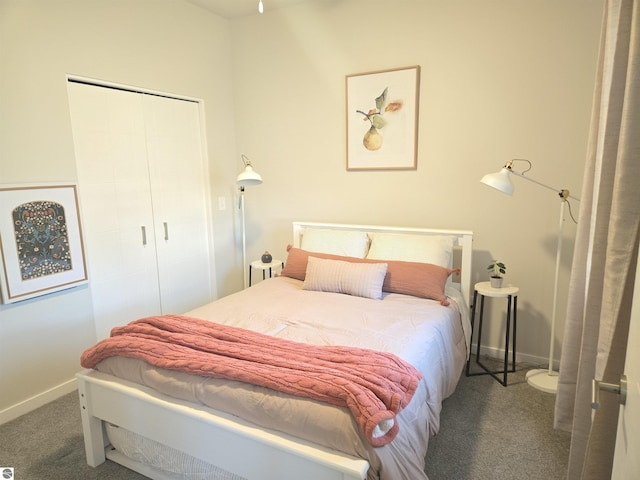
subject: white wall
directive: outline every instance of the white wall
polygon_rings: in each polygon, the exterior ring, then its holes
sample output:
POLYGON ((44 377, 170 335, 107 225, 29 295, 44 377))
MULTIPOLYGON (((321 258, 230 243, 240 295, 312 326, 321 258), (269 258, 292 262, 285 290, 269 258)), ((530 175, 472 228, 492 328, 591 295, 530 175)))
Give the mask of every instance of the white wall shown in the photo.
MULTIPOLYGON (((511 158, 526 158, 535 162, 531 177, 580 196, 603 5, 602 0, 477 1, 473 0, 370 1, 353 0, 304 4, 232 21, 232 39, 238 150, 248 155, 265 183, 247 191, 249 258, 257 258, 265 248, 280 258, 290 237, 290 221, 298 220, 461 228, 475 231, 474 281, 486 280, 485 268, 493 257, 505 261, 508 267, 507 281, 519 286, 518 349, 524 359, 544 362, 548 354, 559 201, 554 193, 515 178, 516 194, 510 198, 479 183, 485 173, 495 172, 511 158), (345 166, 345 75, 412 65, 421 65, 418 170, 414 171, 347 172, 345 166)), ((575 226, 569 219, 564 223, 565 249, 561 273, 561 289, 556 352, 560 349, 575 226)), ((503 348, 504 305, 497 301, 490 306, 492 325, 483 338, 494 348, 503 348)), ((577 216, 579 203, 571 204, 577 216)))
MULTIPOLYGON (((231 185, 236 175, 234 141, 229 22, 186 2, 170 0, 0 0, 0 122, 0 184, 30 184, 44 182, 73 182, 77 181, 66 88, 66 74, 78 75, 204 99, 206 108, 207 136, 213 193, 232 195, 231 185)), ((9 408, 71 379, 78 369, 80 353, 96 341, 89 284, 83 287, 10 305, 0 305, 0 421, 11 415, 9 408)), ((216 242, 222 252, 216 260, 221 283, 229 277, 234 280, 220 289, 224 294, 240 283, 241 273, 231 252, 233 210, 214 211, 216 242)))

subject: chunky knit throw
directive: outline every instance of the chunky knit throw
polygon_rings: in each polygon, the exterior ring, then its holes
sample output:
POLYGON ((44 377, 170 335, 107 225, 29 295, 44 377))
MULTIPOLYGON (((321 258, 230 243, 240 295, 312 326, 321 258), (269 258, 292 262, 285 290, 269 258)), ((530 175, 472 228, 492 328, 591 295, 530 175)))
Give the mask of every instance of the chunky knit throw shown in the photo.
POLYGON ((395 417, 410 401, 422 377, 414 367, 392 354, 354 347, 336 346, 316 346, 273 337, 248 330, 180 315, 164 315, 144 318, 113 329, 110 336, 84 352, 80 360, 83 367, 92 368, 107 357, 118 356, 138 358, 160 368, 182 371, 198 375, 245 382, 266 387, 286 393, 309 398, 348 408, 353 415, 359 427, 373 447, 390 443, 399 431, 395 417))

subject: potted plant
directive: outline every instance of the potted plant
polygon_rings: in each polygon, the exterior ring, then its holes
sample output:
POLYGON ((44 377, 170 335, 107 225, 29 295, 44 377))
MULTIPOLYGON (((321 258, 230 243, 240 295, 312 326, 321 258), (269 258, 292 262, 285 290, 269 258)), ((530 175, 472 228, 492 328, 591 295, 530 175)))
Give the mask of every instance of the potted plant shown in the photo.
POLYGON ((492 288, 501 288, 503 279, 503 277, 506 273, 506 265, 502 262, 495 260, 487 267, 490 274, 490 280, 492 288))

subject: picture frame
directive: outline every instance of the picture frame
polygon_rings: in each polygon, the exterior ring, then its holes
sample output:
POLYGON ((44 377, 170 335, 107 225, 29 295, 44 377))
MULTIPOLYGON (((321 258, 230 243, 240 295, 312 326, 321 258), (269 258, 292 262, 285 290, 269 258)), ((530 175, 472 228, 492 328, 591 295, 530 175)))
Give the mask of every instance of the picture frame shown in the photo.
POLYGON ((347 170, 417 170, 418 128, 420 65, 400 68, 347 75, 346 82, 347 170))
POLYGON ((14 186, 6 187, 0 186, 0 287, 3 303, 7 304, 74 287, 87 282, 87 275, 76 185, 64 185, 14 186))

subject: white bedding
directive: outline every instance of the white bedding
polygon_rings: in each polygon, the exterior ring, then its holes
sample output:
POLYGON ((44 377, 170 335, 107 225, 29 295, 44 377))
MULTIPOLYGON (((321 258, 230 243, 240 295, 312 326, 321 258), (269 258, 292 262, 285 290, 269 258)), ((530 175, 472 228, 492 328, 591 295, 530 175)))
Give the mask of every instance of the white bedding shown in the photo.
POLYGON ((196 401, 244 418, 262 427, 283 431, 331 448, 366 459, 371 464, 368 479, 395 480, 402 478, 426 479, 423 469, 429 436, 438 432, 441 402, 454 391, 466 360, 468 346, 469 316, 466 308, 459 309, 457 305, 464 305, 458 292, 451 288, 446 291, 453 301, 447 308, 436 301, 396 294, 385 294, 381 301, 339 294, 303 290, 301 281, 285 277, 276 277, 187 313, 192 316, 296 341, 322 345, 349 345, 390 352, 413 364, 424 376, 419 388, 409 406, 398 415, 400 434, 391 444, 378 448, 371 447, 362 437, 348 410, 250 385, 203 378, 176 372, 159 371, 139 361, 130 359, 106 359, 96 369, 149 386, 171 395, 191 401, 196 401))

